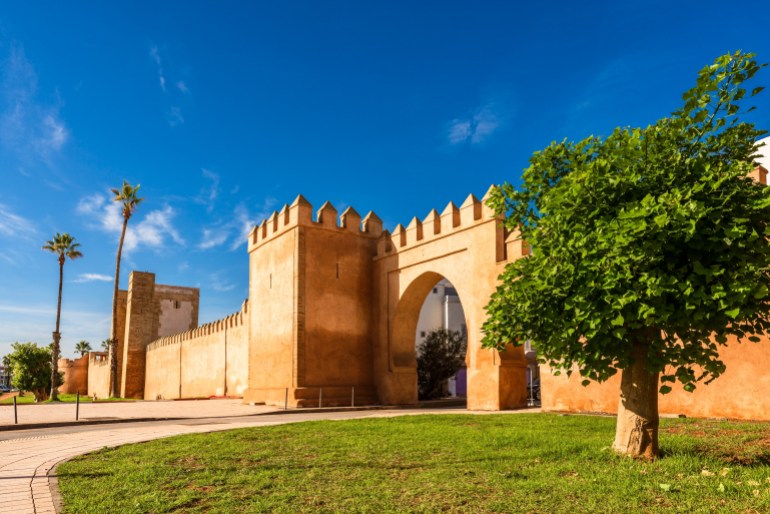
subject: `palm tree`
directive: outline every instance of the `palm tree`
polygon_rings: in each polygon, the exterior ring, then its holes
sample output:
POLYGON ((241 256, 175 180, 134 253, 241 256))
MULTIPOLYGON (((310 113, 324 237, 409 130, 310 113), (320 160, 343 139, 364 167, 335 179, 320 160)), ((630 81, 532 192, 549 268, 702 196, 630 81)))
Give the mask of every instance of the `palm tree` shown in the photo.
POLYGON ((108 338, 108 339, 103 340, 100 345, 103 351, 108 352, 109 350, 110 343, 111 339, 108 338))
POLYGON ((57 232, 52 240, 47 241, 42 249, 58 255, 59 269, 59 279, 58 298, 56 322, 56 327, 53 333, 52 364, 51 391, 50 398, 54 401, 58 400, 58 361, 60 350, 60 321, 62 294, 63 278, 63 268, 67 257, 71 260, 82 257, 82 253, 78 250, 79 244, 75 242, 75 238, 66 233, 61 234, 57 232))
POLYGON ((124 180, 121 189, 113 188, 111 190, 114 195, 113 201, 121 203, 122 205, 123 224, 117 254, 113 297, 112 310, 112 324, 109 350, 110 372, 110 397, 119 396, 117 365, 117 307, 120 269, 122 249, 128 222, 133 212, 144 199, 137 196, 140 185, 133 187, 124 180))
POLYGON ((80 353, 81 357, 92 350, 91 346, 89 342, 84 340, 81 340, 80 342, 76 344, 75 349, 75 353, 80 353))

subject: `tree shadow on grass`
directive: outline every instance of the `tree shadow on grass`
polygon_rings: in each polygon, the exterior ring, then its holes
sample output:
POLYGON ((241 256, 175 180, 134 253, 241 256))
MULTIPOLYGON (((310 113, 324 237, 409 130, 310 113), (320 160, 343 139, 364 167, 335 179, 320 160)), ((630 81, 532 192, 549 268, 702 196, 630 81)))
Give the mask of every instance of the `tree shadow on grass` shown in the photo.
POLYGON ((770 467, 770 450, 763 447, 756 447, 748 446, 744 448, 732 450, 728 449, 705 445, 699 445, 692 448, 684 449, 672 449, 662 448, 660 457, 663 458, 679 456, 696 459, 715 459, 722 462, 727 466, 735 466, 747 468, 770 467))

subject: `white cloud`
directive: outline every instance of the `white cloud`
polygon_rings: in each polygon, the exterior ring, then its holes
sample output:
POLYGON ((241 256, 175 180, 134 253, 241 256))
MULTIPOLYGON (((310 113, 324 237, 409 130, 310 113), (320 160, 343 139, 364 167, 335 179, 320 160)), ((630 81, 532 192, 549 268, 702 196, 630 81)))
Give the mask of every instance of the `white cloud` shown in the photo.
POLYGON ((76 208, 77 212, 84 214, 91 214, 99 210, 106 202, 106 198, 102 195, 97 193, 93 195, 81 198, 76 208))
POLYGON ((0 234, 12 237, 27 238, 37 233, 37 229, 29 220, 14 213, 6 206, 0 203, 0 234))
POLYGON ((112 282, 115 277, 107 275, 94 273, 81 273, 77 279, 72 282, 79 283, 96 282, 94 281, 102 282, 112 282))
POLYGON ((156 63, 159 81, 159 85, 163 92, 166 92, 166 80, 160 55, 157 46, 152 46, 149 53, 151 57, 154 61, 156 63))
POLYGON ((476 110, 471 114, 462 118, 456 118, 450 122, 447 131, 447 138, 450 144, 457 145, 466 143, 473 144, 478 144, 486 140, 501 126, 502 122, 500 114, 496 112, 492 105, 488 104, 476 110))
POLYGON ((186 243, 172 223, 175 216, 176 212, 172 207, 167 205, 162 209, 149 212, 143 220, 132 226, 130 223, 127 231, 124 245, 125 251, 130 251, 140 246, 140 245, 158 249, 164 247, 168 238, 178 245, 182 246, 186 243))
POLYGON ((202 229, 202 237, 197 247, 202 250, 218 247, 230 242, 229 247, 231 251, 237 249, 246 243, 248 235, 258 220, 269 217, 277 201, 273 198, 267 198, 255 212, 251 212, 244 204, 238 204, 226 223, 216 223, 202 229))
POLYGON ((68 131, 61 121, 49 114, 43 119, 44 133, 40 143, 44 147, 59 151, 68 138, 68 131))
POLYGON ((175 106, 169 108, 167 114, 166 119, 168 123, 171 127, 175 127, 184 124, 185 120, 183 116, 182 112, 180 108, 175 106))
POLYGON ((210 187, 202 189, 201 193, 198 200, 199 202, 207 205, 207 212, 210 213, 213 211, 219 192, 220 176, 213 171, 203 168, 202 171, 203 176, 211 181, 210 187))
POLYGON ((38 99, 38 79, 34 68, 26 57, 22 45, 12 45, 10 53, 2 68, 2 77, 0 84, 0 143, 4 148, 22 161, 42 161, 48 163, 55 154, 61 151, 69 138, 69 132, 59 113, 60 107, 59 102, 53 105, 47 105, 38 99))
POLYGON ((173 105, 169 105, 165 113, 166 122, 172 127, 176 127, 185 123, 185 118, 182 109, 179 104, 190 98, 191 92, 188 86, 184 80, 175 80, 175 71, 174 66, 168 66, 169 60, 165 58, 166 52, 165 48, 160 48, 156 45, 152 45, 149 51, 149 55, 156 67, 159 86, 162 91, 173 105))
MULTIPOLYGON (((55 301, 53 305, 46 305, 0 304, 0 356, 10 351, 12 341, 33 341, 43 345, 50 342, 56 311, 55 301), (41 323, 41 319, 47 319, 50 323, 41 323)), ((71 309, 65 305, 62 315, 62 350, 64 356, 72 356, 76 342, 83 339, 91 342, 92 346, 97 346, 93 343, 103 340, 109 333, 111 318, 110 313, 105 314, 104 310, 90 311, 71 309)))
POLYGON ((235 289, 236 285, 228 280, 221 277, 222 273, 220 271, 210 274, 209 278, 211 287, 214 291, 219 292, 227 292, 235 289))
MULTIPOLYGON (((123 248, 126 253, 142 246, 155 249, 161 249, 172 243, 183 247, 186 243, 172 222, 177 214, 173 207, 166 205, 161 209, 148 212, 141 221, 137 221, 137 213, 133 215, 128 225, 123 248)), ((93 226, 105 232, 119 236, 122 230, 123 219, 121 205, 116 202, 110 201, 108 197, 97 193, 83 198, 78 202, 77 212, 89 218, 93 226)))
POLYGON ((471 121, 455 119, 450 125, 448 133, 448 136, 450 143, 455 144, 461 143, 467 140, 471 134, 471 121))
POLYGON ((202 233, 201 241, 198 245, 198 248, 205 250, 219 246, 226 242, 230 235, 230 230, 226 228, 221 229, 215 228, 203 228, 202 233))

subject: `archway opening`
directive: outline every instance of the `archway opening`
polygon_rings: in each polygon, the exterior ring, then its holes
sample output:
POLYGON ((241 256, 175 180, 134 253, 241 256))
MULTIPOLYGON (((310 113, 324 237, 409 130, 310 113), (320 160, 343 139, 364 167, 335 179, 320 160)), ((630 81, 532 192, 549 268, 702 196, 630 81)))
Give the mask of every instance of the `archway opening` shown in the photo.
POLYGON ((441 276, 424 297, 418 315, 416 329, 414 333, 414 345, 417 368, 418 390, 418 400, 466 406, 467 402, 467 371, 469 351, 468 346, 468 325, 460 297, 456 289, 448 279, 441 276))

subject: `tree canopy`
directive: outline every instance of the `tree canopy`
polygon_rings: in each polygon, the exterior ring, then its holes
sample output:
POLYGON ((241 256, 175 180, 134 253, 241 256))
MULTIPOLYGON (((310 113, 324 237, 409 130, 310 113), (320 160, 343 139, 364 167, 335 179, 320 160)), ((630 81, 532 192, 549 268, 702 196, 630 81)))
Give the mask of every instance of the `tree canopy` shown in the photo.
POLYGON ((47 347, 41 347, 32 342, 22 343, 17 342, 12 344, 13 351, 7 356, 12 372, 12 385, 22 391, 28 391, 34 394, 36 401, 45 399, 47 392, 51 387, 52 370, 51 363, 52 350, 47 347))
POLYGON ((718 351, 731 337, 757 342, 770 326, 770 190, 751 178, 759 137, 766 133, 739 119, 747 100, 763 90, 758 86, 749 91, 742 86, 762 68, 751 55, 738 52, 721 56, 700 71, 695 86, 683 94, 684 106, 647 128, 617 128, 606 138, 592 136, 578 142, 553 143, 532 156, 520 187, 507 183, 491 193, 489 203, 510 231, 517 231, 530 245, 531 255, 507 265, 487 308, 483 345, 500 349, 530 340, 537 346, 539 358, 558 371, 578 369, 585 386, 592 380, 604 381, 623 369, 615 450, 635 455, 657 456, 658 392, 668 393, 678 380, 686 391, 694 391, 697 382, 714 380, 726 370, 718 351))
POLYGON ((633 340, 644 340, 650 372, 662 373, 662 382, 680 381, 690 392, 699 380, 713 380, 725 370, 717 351, 730 335, 753 341, 770 327, 770 247, 769 243, 770 191, 749 177, 757 150, 756 141, 764 132, 738 118, 746 100, 763 90, 758 86, 749 93, 741 86, 762 68, 751 55, 739 52, 722 56, 699 72, 696 85, 683 95, 683 107, 647 128, 617 128, 607 138, 592 136, 578 142, 557 142, 534 154, 518 189, 508 182, 492 193, 489 202, 510 230, 518 230, 531 247, 531 255, 508 265, 489 304, 484 346, 500 348, 532 339, 540 357, 553 367, 570 370, 576 367, 584 378, 601 381, 630 365, 633 340))

